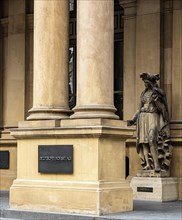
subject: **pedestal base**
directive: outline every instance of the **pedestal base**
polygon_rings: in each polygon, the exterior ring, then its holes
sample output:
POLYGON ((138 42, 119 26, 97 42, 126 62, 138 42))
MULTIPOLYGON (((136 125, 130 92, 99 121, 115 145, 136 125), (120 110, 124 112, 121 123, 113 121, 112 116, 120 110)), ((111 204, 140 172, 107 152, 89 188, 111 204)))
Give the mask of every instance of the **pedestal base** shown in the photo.
POLYGON ((137 172, 137 177, 169 177, 170 175, 169 171, 165 171, 161 170, 160 172, 156 172, 155 170, 141 170, 137 172))
POLYGON ((169 201, 173 201, 178 199, 178 180, 179 179, 170 177, 168 178, 164 178, 146 177, 133 177, 131 181, 131 186, 133 190, 133 198, 137 200, 157 201, 164 202, 169 201))
POLYGON ((52 181, 20 180, 16 179, 13 184, 10 191, 10 208, 14 209, 23 210, 30 210, 49 211, 67 213, 87 214, 100 215, 118 212, 126 211, 130 211, 133 209, 132 194, 132 189, 126 181, 122 182, 96 182, 56 181, 52 181))
POLYGON ((114 120, 102 119, 78 120, 65 120, 61 120, 60 127, 58 122, 52 123, 46 120, 44 127, 42 120, 38 125, 38 122, 29 122, 21 123, 21 127, 12 131, 12 133, 18 140, 18 173, 17 178, 10 189, 10 207, 14 209, 33 210, 41 211, 41 210, 71 213, 100 215, 125 211, 131 211, 133 208, 133 199, 132 190, 128 181, 125 180, 125 142, 127 138, 132 136, 133 132, 122 122, 114 120), (57 167, 62 168, 70 166, 70 170, 60 169, 58 171, 57 167))

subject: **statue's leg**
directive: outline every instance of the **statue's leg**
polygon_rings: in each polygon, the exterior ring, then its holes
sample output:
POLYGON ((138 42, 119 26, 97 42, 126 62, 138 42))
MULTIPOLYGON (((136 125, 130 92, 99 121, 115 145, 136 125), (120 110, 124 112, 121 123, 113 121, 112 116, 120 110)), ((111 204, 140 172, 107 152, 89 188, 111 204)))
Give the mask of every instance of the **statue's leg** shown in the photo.
POLYGON ((149 148, 148 144, 143 144, 143 153, 145 158, 146 164, 147 165, 143 168, 146 170, 150 170, 152 168, 150 166, 148 154, 149 154, 149 148))
POLYGON ((149 140, 150 150, 154 163, 155 171, 158 172, 161 170, 159 163, 158 156, 157 146, 156 139, 157 138, 154 131, 152 129, 151 132, 149 134, 149 140))

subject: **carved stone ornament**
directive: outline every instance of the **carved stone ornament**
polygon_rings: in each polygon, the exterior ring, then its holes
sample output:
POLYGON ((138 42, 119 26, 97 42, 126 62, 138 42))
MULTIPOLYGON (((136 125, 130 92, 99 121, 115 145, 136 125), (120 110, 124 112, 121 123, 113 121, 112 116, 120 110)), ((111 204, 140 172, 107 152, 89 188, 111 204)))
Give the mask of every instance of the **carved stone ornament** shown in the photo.
POLYGON ((134 116, 132 120, 128 120, 128 126, 136 125, 137 131, 137 139, 136 143, 137 151, 141 160, 142 170, 136 175, 141 176, 154 176, 161 177, 170 176, 170 167, 172 155, 172 150, 173 148, 171 144, 170 137, 169 119, 167 103, 165 94, 163 90, 158 86, 157 82, 160 78, 159 74, 141 73, 140 76, 144 82, 145 86, 145 90, 141 94, 139 107, 134 116))

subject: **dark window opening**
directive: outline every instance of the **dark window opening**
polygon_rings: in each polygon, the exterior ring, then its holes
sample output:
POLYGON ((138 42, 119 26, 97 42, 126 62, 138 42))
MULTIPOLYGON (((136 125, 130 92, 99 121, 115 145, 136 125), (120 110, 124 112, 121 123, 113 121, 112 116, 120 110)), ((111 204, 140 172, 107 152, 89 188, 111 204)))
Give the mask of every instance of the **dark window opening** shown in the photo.
POLYGON ((70 24, 69 43, 69 106, 71 110, 76 104, 76 1, 74 0, 70 0, 70 24))
POLYGON ((75 0, 69 0, 69 7, 70 13, 76 13, 76 9, 77 1, 75 0))
POLYGON ((26 0, 25 4, 26 10, 26 14, 33 14, 34 10, 34 0, 26 0))
POLYGON ((76 45, 70 45, 69 52, 69 106, 71 110, 76 104, 76 45))
POLYGON ((114 104, 117 110, 116 109, 116 114, 118 115, 120 119, 123 119, 123 9, 119 4, 119 0, 115 0, 114 3, 115 4, 114 7, 115 8, 114 15, 114 104))
POLYGON ((125 158, 125 177, 126 179, 129 175, 129 157, 127 155, 125 158))
POLYGON ((0 0, 0 18, 7 18, 8 17, 9 5, 9 1, 5 0, 0 0))
POLYGON ((123 41, 115 41, 114 44, 114 104, 117 110, 116 113, 119 117, 121 120, 123 117, 123 41))

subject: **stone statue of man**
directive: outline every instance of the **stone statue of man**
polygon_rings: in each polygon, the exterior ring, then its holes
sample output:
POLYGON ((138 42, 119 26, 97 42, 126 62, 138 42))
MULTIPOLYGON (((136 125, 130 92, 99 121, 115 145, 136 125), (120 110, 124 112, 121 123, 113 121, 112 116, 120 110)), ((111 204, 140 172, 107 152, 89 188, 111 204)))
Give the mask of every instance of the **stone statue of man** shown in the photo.
POLYGON ((141 164, 144 170, 154 170, 155 172, 159 172, 163 170, 168 172, 169 170, 170 161, 172 153, 172 147, 170 143, 169 134, 169 121, 168 110, 165 93, 158 86, 157 82, 160 78, 159 74, 140 73, 140 77, 144 82, 145 88, 140 97, 140 102, 139 107, 134 116, 133 119, 128 121, 128 126, 136 124, 137 128, 137 152, 141 160, 141 164))

